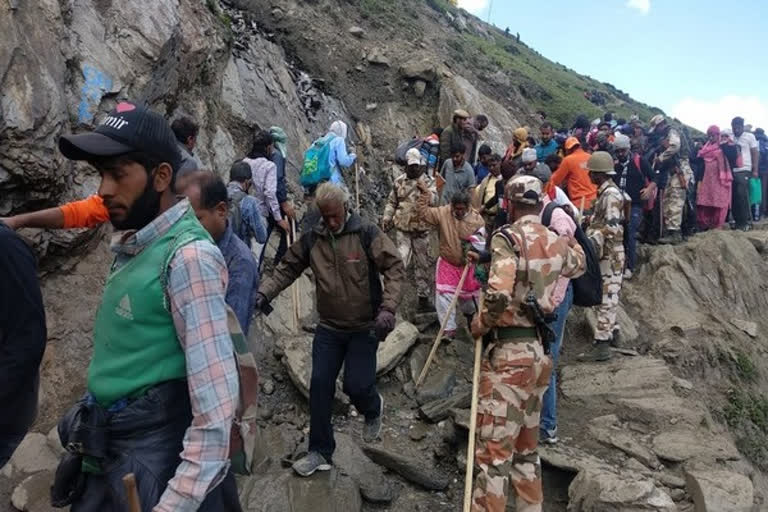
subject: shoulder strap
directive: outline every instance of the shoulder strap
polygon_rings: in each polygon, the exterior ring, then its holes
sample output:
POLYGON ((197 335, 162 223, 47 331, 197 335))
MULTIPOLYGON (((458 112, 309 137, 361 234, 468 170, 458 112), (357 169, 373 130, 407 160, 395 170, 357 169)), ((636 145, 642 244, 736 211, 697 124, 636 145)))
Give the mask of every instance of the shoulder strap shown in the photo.
POLYGON ((553 213, 555 209, 560 207, 553 201, 546 205, 542 214, 542 223, 545 227, 549 227, 551 222, 551 218, 553 213))
POLYGON ((361 243, 369 261, 373 262, 373 257, 371 251, 371 247, 374 240, 376 238, 377 232, 375 225, 367 223, 363 223, 362 229, 358 232, 360 239, 361 243))

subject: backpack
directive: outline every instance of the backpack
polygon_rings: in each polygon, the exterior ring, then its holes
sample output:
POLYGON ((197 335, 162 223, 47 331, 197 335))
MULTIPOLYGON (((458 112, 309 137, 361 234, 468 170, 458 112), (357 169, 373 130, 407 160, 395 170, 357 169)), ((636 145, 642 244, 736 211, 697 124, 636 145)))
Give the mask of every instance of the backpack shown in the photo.
POLYGON ((329 134, 316 140, 313 143, 305 152, 303 164, 300 175, 300 184, 304 187, 311 187, 330 179, 332 174, 332 170, 330 164, 331 141, 336 137, 334 134, 329 134))
POLYGON ((399 165, 407 165, 406 154, 410 149, 415 148, 419 149, 420 152, 425 139, 418 137, 413 138, 403 142, 399 144, 395 152, 395 162, 399 165))
POLYGON ((228 217, 229 222, 232 227, 233 231, 239 238, 243 239, 242 226, 241 202, 248 195, 243 190, 238 188, 237 190, 230 193, 228 195, 229 210, 228 217))
MULTIPOLYGON (((574 279, 570 279, 573 285, 574 297, 574 304, 578 306, 589 307, 602 304, 603 296, 602 274, 600 268, 598 255, 591 241, 577 222, 574 237, 582 248, 585 254, 586 260, 586 271, 581 277, 574 279)), ((544 209, 541 218, 543 226, 549 227, 552 215, 555 208, 563 208, 551 201, 544 209)))

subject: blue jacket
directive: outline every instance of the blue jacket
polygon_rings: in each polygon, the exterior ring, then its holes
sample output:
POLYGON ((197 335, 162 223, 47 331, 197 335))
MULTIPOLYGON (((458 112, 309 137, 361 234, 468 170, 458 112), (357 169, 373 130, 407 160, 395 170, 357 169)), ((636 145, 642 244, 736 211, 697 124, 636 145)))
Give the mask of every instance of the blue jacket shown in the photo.
POLYGON ((252 315, 255 308, 255 299, 259 286, 259 275, 255 258, 248 246, 234 234, 233 229, 229 225, 221 239, 217 241, 217 245, 221 251, 226 263, 229 276, 225 299, 226 303, 232 308, 240 323, 243 333, 247 336, 252 315))
POLYGON ((544 145, 543 143, 536 144, 535 149, 537 154, 537 158, 538 162, 543 163, 546 158, 557 151, 558 145, 554 138, 544 145))

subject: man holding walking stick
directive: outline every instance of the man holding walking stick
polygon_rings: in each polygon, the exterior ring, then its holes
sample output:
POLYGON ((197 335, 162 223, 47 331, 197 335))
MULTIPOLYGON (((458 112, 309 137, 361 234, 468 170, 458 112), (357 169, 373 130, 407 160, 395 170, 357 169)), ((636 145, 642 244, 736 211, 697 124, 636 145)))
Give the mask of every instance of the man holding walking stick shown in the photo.
POLYGON ((574 238, 560 237, 540 223, 543 183, 533 176, 519 176, 510 180, 505 188, 509 224, 496 231, 491 242, 492 259, 487 289, 482 307, 472 322, 472 337, 479 338, 489 334, 490 344, 485 348, 480 372, 476 423, 477 445, 475 452, 475 466, 479 469, 472 497, 472 511, 504 512, 507 504, 507 489, 514 486, 517 496, 516 511, 521 512, 541 512, 543 500, 540 461, 537 452, 542 397, 547 387, 552 367, 547 345, 546 319, 555 309, 551 299, 558 277, 576 278, 585 270, 585 254, 574 238))
POLYGON ((429 207, 431 200, 431 192, 424 182, 418 182, 417 186, 421 192, 418 211, 420 219, 428 225, 435 226, 439 229, 439 255, 436 271, 436 307, 439 317, 446 320, 443 325, 444 337, 450 339, 454 337, 456 329, 454 296, 458 295, 459 308, 467 317, 469 322, 475 311, 475 301, 479 295, 480 284, 474 277, 474 265, 466 257, 467 250, 477 231, 484 227, 486 221, 470 207, 470 194, 466 191, 457 191, 450 197, 450 204, 438 207, 429 207))

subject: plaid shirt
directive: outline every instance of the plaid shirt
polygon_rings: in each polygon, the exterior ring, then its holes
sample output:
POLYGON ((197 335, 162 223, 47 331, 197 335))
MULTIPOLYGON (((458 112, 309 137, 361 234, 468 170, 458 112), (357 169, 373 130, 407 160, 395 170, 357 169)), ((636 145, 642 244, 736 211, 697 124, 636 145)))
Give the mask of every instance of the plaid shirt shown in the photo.
MULTIPOLYGON (((227 315, 225 302, 228 274, 222 254, 211 242, 196 241, 182 247, 171 260, 166 290, 179 342, 185 352, 188 383, 193 419, 183 438, 182 460, 153 512, 193 512, 197 510, 208 492, 221 482, 229 468, 229 453, 230 431, 239 394, 238 374, 231 340, 227 326, 227 315)), ((138 232, 116 233, 112 239, 111 250, 116 253, 115 266, 124 265, 165 232, 186 213, 190 206, 188 200, 183 200, 162 214, 138 232)))

